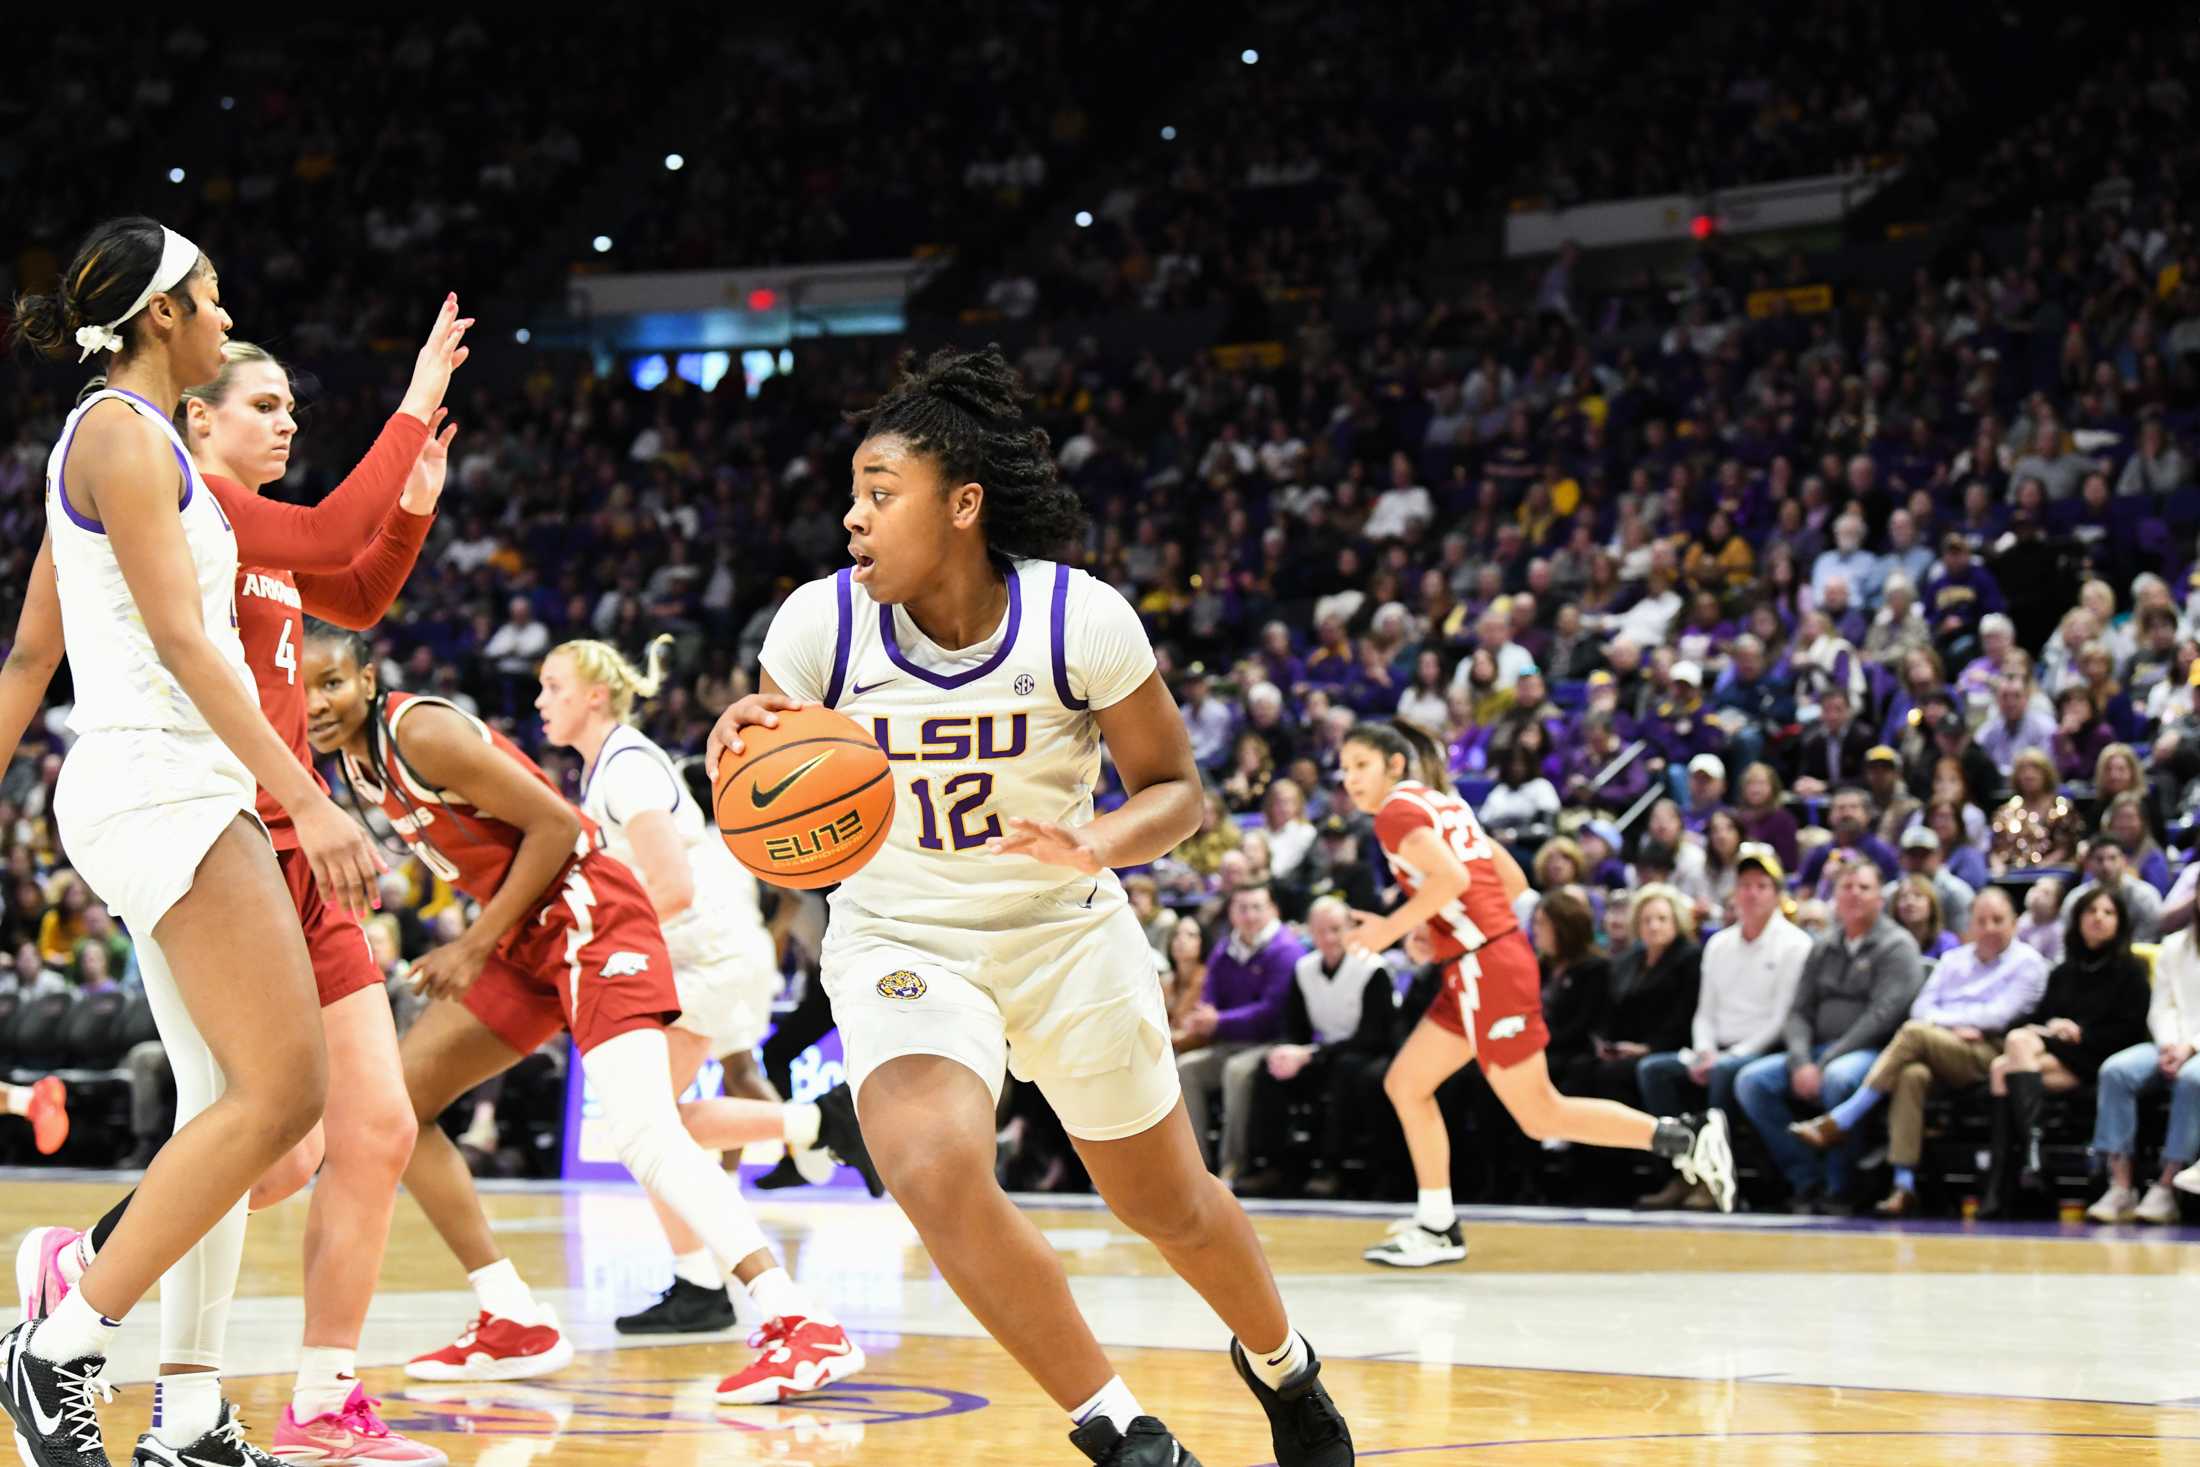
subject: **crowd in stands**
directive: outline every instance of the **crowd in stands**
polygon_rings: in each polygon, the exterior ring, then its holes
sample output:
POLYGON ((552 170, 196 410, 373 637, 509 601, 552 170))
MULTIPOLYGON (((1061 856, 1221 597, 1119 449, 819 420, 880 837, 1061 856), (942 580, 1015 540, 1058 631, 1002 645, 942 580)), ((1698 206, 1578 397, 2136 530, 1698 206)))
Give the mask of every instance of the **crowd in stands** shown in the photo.
MULTIPOLYGON (((2107 159, 1894 287, 1834 279, 1830 310, 1749 305, 1753 287, 1819 282, 1821 261, 1701 254, 1671 297, 1630 295, 1625 313, 1566 256, 1447 295, 1424 293, 1318 231, 1289 247, 1348 275, 1361 309, 1333 312, 1241 259, 1194 275, 1256 287, 1279 310, 1275 361, 1112 348, 1037 321, 1010 340, 1063 469, 1093 514, 1081 562, 1125 591, 1145 617, 1211 791, 1200 832, 1132 880, 1210 1160, 1239 1187, 1385 1192, 1406 1175, 1380 1076, 1436 982, 1405 955, 1349 952, 1339 910, 1383 906, 1392 885, 1336 780, 1340 742, 1356 719, 1408 717, 1441 734, 1455 780, 1533 878, 1518 915, 1543 958, 1559 1086, 1672 1108, 1720 1103, 1762 1150, 1758 1202, 1907 1213, 1955 1200, 1924 1168, 1941 1100, 1982 1087, 1996 1169, 1975 1181, 1989 1208, 2017 1208, 2048 1175, 2061 1095, 2097 1093, 2104 1215, 2168 1220, 2200 1139, 2187 856, 2200 803, 2200 575, 2200 241, 2182 203, 2200 154, 2174 127, 2186 104, 2174 73, 2111 95, 2087 85, 1973 180, 1981 217, 1998 217, 2013 158, 2068 126, 2107 159), (2178 1100, 2161 1146, 2137 1097, 2160 1089, 2178 1100), (1862 1176, 1884 1119, 1892 1179, 1862 1176)), ((530 707, 539 656, 564 637, 677 635, 679 679, 644 715, 653 738, 694 755, 716 711, 751 686, 764 627, 791 587, 840 563, 848 407, 887 382, 898 341, 804 343, 795 370, 749 398, 737 373, 707 394, 675 375, 652 392, 547 355, 515 386, 460 384, 452 490, 423 566, 376 640, 388 684, 444 693, 501 725, 575 790, 572 760, 544 749, 530 707)), ((68 871, 46 820, 66 684, 1 790, 12 988, 131 984, 129 951, 68 871)), ((238 286, 280 327, 332 299, 365 316, 294 338, 304 366, 420 304, 280 266, 282 240, 241 206, 326 217, 295 158, 206 231, 237 230, 238 286)), ((1350 178, 1340 160, 1445 151, 1426 119, 1376 107, 1333 116, 1336 133, 1243 126, 1187 141, 1182 207, 1214 207, 1216 170, 1291 187, 1304 167, 1259 151, 1315 135, 1316 176, 1350 178)), ((38 535, 43 457, 67 401, 35 383, 0 404, 0 578, 7 621, 38 535)), ((1614 1194, 1632 1182, 1524 1145, 1469 1077, 1450 1095, 1461 1156, 1487 1168, 1487 1195, 1614 1194)), ((1860 133, 1802 78, 1768 83, 1764 150, 1783 167, 1901 141, 1893 97, 1859 94, 1860 133)), ((341 387, 312 402, 286 491, 310 498, 342 472, 389 408, 371 387, 341 387)), ((447 890, 406 880, 377 940, 394 965, 464 921, 447 890)), ((1133 184, 1157 239, 1212 240, 1228 213, 1188 221, 1133 184)), ((1039 1116, 1014 1129, 1043 1180, 1075 1180, 1039 1116)), ((1322 229, 1431 217, 1348 194, 1322 229)), ((1962 109, 1966 90, 1941 67, 1916 110, 1962 109)), ((457 34, 394 31, 390 44, 442 60, 457 34)), ((800 130, 754 98, 744 127, 800 130)), ((1027 64, 975 40, 963 64, 1027 64)), ((1003 142, 1053 124, 1004 112, 1003 142)), ((790 52, 784 98, 810 84, 790 52)))

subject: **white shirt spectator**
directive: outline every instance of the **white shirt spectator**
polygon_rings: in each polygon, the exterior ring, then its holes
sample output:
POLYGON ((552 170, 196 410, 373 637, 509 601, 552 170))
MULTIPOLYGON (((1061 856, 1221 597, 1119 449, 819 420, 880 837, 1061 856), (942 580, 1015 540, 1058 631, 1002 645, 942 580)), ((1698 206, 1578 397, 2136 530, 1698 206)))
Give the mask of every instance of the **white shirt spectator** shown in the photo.
POLYGON ((522 674, 532 670, 547 652, 550 640, 547 627, 532 616, 532 611, 523 600, 515 600, 512 607, 513 616, 493 634, 483 649, 483 655, 501 671, 510 674, 522 674))
POLYGON ((1807 956, 1813 946, 1809 936, 1776 912, 1753 943, 1745 939, 1739 925, 1722 929, 1708 940, 1702 954, 1700 996, 1692 1024, 1691 1047, 1700 1057, 1753 1056, 1771 1052, 1778 1042, 1807 956))
POLYGON ((1538 776, 1517 787, 1503 784, 1495 786, 1485 799, 1479 814, 1483 826, 1496 830, 1550 823, 1556 819, 1561 803, 1558 794, 1548 779, 1538 776))
POLYGON ((1291 819, 1281 830, 1266 829, 1270 852, 1270 872, 1273 877, 1285 877, 1295 870, 1311 849, 1317 834, 1314 825, 1302 817, 1291 819))
POLYGON ((1417 524, 1425 525, 1435 518, 1435 506, 1428 490, 1422 485, 1389 488, 1376 497, 1363 530, 1366 539, 1378 541, 1402 538, 1417 524))

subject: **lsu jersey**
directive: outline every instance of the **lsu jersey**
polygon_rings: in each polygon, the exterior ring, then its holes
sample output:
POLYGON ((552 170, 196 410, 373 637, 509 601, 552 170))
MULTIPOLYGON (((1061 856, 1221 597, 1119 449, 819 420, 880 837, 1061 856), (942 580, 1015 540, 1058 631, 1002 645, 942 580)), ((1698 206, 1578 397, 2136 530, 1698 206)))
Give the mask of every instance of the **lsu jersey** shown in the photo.
POLYGON ((1154 672, 1155 658, 1136 612, 1116 590, 1082 571, 1051 561, 1025 560, 1009 570, 1003 619, 989 637, 967 648, 945 649, 930 641, 902 606, 875 603, 847 569, 799 588, 777 612, 762 650, 761 663, 786 695, 841 711, 871 733, 886 755, 896 783, 895 816, 883 850, 833 895, 877 916, 956 921, 999 910, 1003 904, 1078 885, 1107 900, 1121 893, 1112 871, 1092 877, 1022 856, 993 855, 985 848, 1012 816, 1076 827, 1091 820, 1103 753, 1096 713, 1131 695, 1154 672))
POLYGON ((685 850, 694 882, 694 899, 686 909, 663 923, 665 940, 676 969, 683 970, 770 946, 762 920, 756 879, 734 857, 694 797, 671 757, 637 728, 621 724, 608 733, 583 784, 582 812, 602 829, 609 854, 639 873, 626 822, 650 809, 667 811, 685 850))
POLYGON ((180 683, 161 661, 101 524, 70 496, 65 482, 70 449, 88 411, 102 401, 119 400, 156 425, 169 442, 179 470, 179 510, 197 584, 207 635, 244 690, 254 690, 237 628, 235 589, 238 555, 235 533, 167 417, 145 399, 115 388, 91 393, 70 413, 48 460, 46 510, 65 639, 77 698, 67 722, 75 735, 122 728, 210 735, 212 731, 180 683))

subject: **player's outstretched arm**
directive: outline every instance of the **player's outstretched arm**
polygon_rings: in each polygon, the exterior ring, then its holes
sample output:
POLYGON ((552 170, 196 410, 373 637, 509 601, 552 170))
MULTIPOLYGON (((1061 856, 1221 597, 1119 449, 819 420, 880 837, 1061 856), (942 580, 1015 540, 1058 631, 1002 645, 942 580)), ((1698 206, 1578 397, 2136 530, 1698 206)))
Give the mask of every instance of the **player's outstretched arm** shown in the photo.
POLYGON ((1197 829, 1201 818, 1201 785, 1185 725, 1163 679, 1156 671, 1130 695, 1093 715, 1130 799, 1121 806, 1076 829, 1009 816, 1003 835, 987 843, 996 854, 1020 854, 1087 872, 1142 865, 1167 853, 1197 829))
POLYGON ((64 652, 64 637, 49 531, 43 540, 32 569, 13 642, 0 669, 0 774, 12 763, 24 733, 41 704, 64 652))
POLYGON ((455 998, 471 984, 500 940, 540 904, 553 881, 576 852, 582 829, 581 817, 570 804, 484 737, 476 724, 454 709, 430 704, 409 712, 399 727, 400 752, 426 782, 488 815, 521 829, 522 839, 502 884, 460 938, 433 951, 414 965, 411 976, 415 987, 436 997, 455 998))

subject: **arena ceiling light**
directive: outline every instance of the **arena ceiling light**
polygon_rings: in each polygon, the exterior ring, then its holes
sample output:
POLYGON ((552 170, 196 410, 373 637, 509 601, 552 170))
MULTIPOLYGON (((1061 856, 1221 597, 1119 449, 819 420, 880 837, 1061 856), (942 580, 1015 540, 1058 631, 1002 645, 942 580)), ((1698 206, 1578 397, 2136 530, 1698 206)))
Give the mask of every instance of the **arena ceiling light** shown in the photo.
POLYGON ((1252 48, 1246 48, 1241 52, 1240 59, 1242 63, 1248 66, 1256 65, 1260 59, 1258 50, 1252 48))
POLYGON ((598 253, 608 253, 614 244, 610 236, 603 234, 596 235, 592 242, 593 249, 598 253))
POLYGON ((666 170, 676 172, 682 170, 685 161, 683 155, 677 152, 672 152, 665 155, 663 163, 666 170))
POLYGON ((1090 228, 1094 222, 1094 217, 1090 211, 1080 210, 1074 215, 1074 222, 1080 228, 1090 228))

